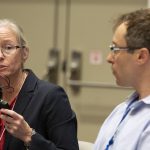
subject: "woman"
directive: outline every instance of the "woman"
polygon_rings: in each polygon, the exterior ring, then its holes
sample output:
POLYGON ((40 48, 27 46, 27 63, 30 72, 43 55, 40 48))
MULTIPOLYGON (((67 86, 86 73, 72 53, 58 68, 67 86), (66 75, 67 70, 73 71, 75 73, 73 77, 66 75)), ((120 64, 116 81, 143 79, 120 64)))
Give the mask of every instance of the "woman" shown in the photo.
POLYGON ((21 28, 17 24, 7 19, 0 20, 0 84, 2 91, 2 98, 9 103, 10 109, 0 109, 1 126, 0 129, 0 150, 22 150, 26 149, 35 150, 57 150, 61 149, 66 150, 78 150, 77 133, 77 123, 75 114, 72 110, 70 105, 66 94, 62 88, 44 81, 38 79, 32 71, 28 69, 24 69, 24 64, 28 57, 29 53, 29 49, 21 28))

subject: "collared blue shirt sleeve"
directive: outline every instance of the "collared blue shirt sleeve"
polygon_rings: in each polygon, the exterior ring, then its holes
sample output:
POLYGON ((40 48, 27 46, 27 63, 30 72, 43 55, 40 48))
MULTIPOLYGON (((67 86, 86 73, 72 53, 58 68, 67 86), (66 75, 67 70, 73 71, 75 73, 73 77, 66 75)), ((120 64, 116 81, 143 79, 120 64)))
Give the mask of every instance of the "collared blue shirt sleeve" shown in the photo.
POLYGON ((106 146, 111 138, 117 130, 117 133, 115 137, 113 145, 110 146, 109 150, 150 150, 150 95, 145 98, 137 101, 132 107, 130 112, 129 113, 120 125, 118 128, 118 125, 128 105, 137 95, 138 94, 134 93, 128 99, 128 101, 126 101, 118 105, 112 112, 104 122, 100 130, 97 138, 94 145, 94 150, 105 150, 106 146))

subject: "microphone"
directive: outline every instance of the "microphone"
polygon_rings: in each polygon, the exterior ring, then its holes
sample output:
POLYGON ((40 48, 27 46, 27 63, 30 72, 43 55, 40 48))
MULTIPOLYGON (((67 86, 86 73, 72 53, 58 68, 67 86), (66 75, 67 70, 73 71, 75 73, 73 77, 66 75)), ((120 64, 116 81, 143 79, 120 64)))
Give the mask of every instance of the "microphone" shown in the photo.
POLYGON ((0 88, 0 109, 4 108, 5 109, 10 109, 10 107, 8 103, 2 99, 3 95, 2 90, 2 88, 0 88))

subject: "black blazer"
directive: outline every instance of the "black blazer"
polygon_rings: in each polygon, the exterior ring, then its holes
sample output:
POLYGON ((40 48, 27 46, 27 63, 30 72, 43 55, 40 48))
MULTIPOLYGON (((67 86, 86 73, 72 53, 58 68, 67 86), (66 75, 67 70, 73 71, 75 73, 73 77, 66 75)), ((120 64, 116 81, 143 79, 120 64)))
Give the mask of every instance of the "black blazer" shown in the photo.
MULTIPOLYGON (((30 126, 32 128, 38 133, 32 136, 32 140, 30 150, 78 150, 77 129, 77 122, 75 114, 72 110, 66 94, 62 88, 56 85, 51 84, 45 81, 39 80, 31 70, 27 70, 29 73, 19 94, 15 105, 14 110, 15 111, 23 116, 30 126)), ((5 141, 4 150, 24 150, 26 149, 24 145, 23 141, 20 140, 12 136, 6 131, 6 136, 5 141)))

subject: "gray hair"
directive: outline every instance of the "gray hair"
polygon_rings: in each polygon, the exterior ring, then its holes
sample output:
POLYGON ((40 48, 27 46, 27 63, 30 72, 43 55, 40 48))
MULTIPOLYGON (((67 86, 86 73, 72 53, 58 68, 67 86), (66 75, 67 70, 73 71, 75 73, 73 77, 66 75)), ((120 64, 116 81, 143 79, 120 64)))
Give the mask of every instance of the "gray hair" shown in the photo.
POLYGON ((14 32, 15 32, 17 39, 20 45, 21 46, 25 46, 26 48, 27 44, 27 41, 24 35, 23 30, 20 26, 16 24, 17 23, 12 20, 8 19, 0 19, 0 27, 6 27, 13 31, 14 32))

